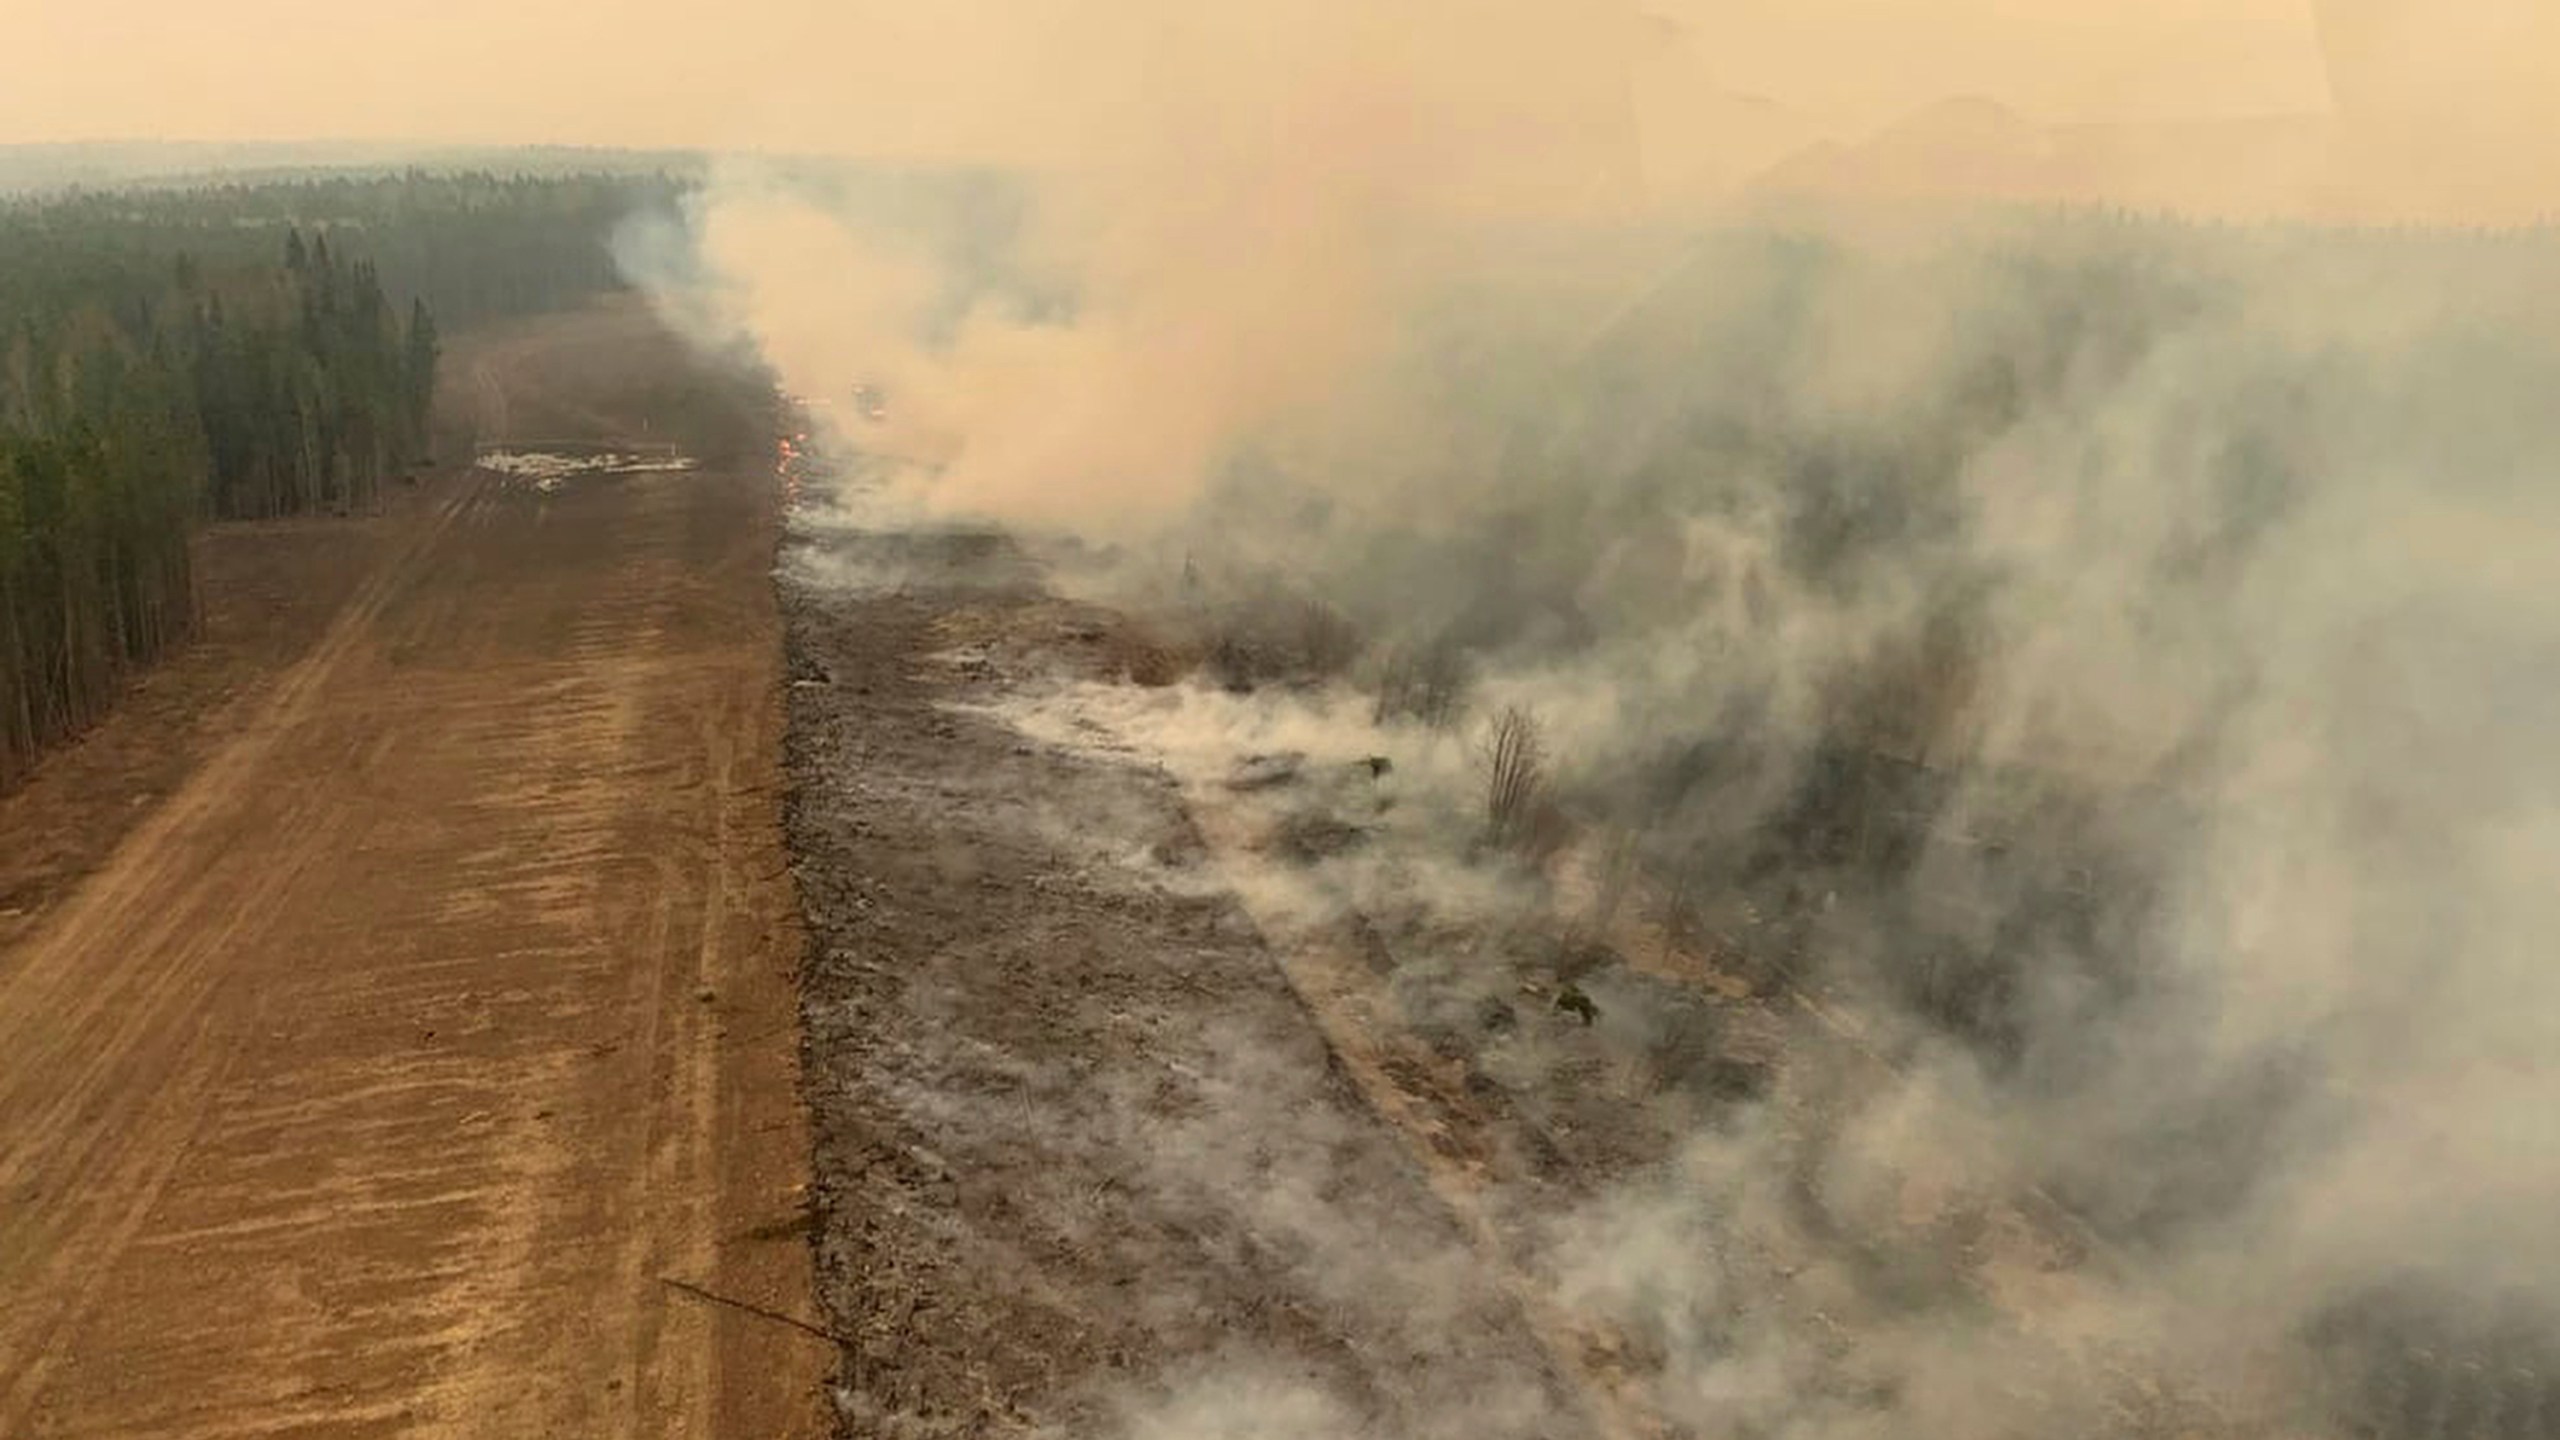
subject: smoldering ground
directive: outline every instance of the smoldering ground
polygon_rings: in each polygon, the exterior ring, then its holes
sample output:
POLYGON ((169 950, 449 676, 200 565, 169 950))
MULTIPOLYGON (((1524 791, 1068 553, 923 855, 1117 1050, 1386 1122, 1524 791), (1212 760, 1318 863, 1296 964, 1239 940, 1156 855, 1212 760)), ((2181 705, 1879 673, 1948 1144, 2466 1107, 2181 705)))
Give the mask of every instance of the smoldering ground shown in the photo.
MULTIPOLYGON (((2413 1293, 2457 1328, 2548 1330, 2517 1297, 2549 1293, 2549 1246, 2534 1215, 2555 1191, 2540 1120, 2552 1096, 2537 860, 2560 778, 2535 741, 2552 710, 2553 584, 2530 559, 2559 539, 2545 486, 2560 437, 2530 398, 2555 372, 2538 280, 2554 263, 2548 237, 2241 236, 2088 220, 1968 236, 1922 259, 1827 241, 1730 239, 1596 346, 1552 364, 1535 405, 1494 419, 1473 463, 1295 485, 1265 469, 1208 502, 1261 516, 1235 566, 1297 576, 1395 649, 1457 647, 1474 658, 1485 705, 1525 704, 1543 716, 1566 804, 1596 836, 1625 835, 1670 887, 1743 896, 1783 922, 1750 943, 1791 956, 1797 978, 1906 1021, 1891 1043, 1908 1076, 1815 1145, 1843 1150, 1812 1162, 1722 1142, 1706 1149, 1776 1183, 1803 1164, 1904 1167, 1929 1150, 1963 1155, 1989 1193, 2052 1198, 2096 1230, 2121 1281, 2073 1302, 2074 1322, 2211 1373, 2236 1356, 2274 1356, 2413 1293), (1897 1156, 1844 1141, 1887 1114, 1897 1156)), ((1952 1347, 1919 1370, 1938 1379, 2022 1360, 1934 1309, 1916 1332, 1883 1326, 1874 1341, 1952 1347)), ((1999 1433, 2004 1417, 1917 1411, 1883 1422, 1898 1433, 1999 1433)), ((1757 1418, 1802 1417, 1786 1385, 1767 1379, 1757 1418)), ((2550 1358, 2481 1362, 2549 1375, 2550 1358)))
MULTIPOLYGON (((1225 126, 1196 169, 1157 147, 987 181, 1008 198, 974 209, 754 175, 711 190, 691 222, 634 244, 705 335, 748 340, 801 392, 884 391, 888 417, 842 427, 912 517, 945 510, 1064 540, 1052 579, 1145 619, 1203 668, 1185 687, 1034 689, 1006 711, 1035 738, 1172 765, 1198 804, 1235 806, 1274 836, 1309 811, 1357 842, 1231 853, 1225 873, 1277 934, 1385 916, 1395 1025, 1450 1029, 1518 1123, 1565 1147, 1573 1184, 1500 1187, 1486 1205, 1502 1257, 1549 1302, 1620 1337, 1649 1415, 1696 1433, 1959 1435, 2202 1431, 2541 1434, 2560 1424, 2555 1029, 2548 874, 2560 855, 2559 652, 2557 239, 2549 233, 2242 228, 2103 215, 1729 217, 1706 232, 1616 216, 1545 164, 1407 195, 1395 182, 1525 113, 1467 87, 1402 161, 1337 180, 1275 139, 1317 105, 1389 93, 1405 71, 1309 62, 1334 85, 1185 95, 1178 110, 1225 126), (1547 819, 1538 845, 1487 844, 1482 735, 1507 710, 1535 717, 1547 819), (1688 1032, 1753 1064, 1722 1090, 1591 1080, 1688 1032), (1590 1036, 1490 1023, 1526 984, 1582 997, 1590 1036), (1420 723, 1400 698, 1433 666, 1463 695, 1420 723), (1234 787, 1243 757, 1295 753, 1286 784, 1234 787), (1636 957, 1701 956, 1676 984, 1636 957)), ((1361 1409, 1251 1358, 1140 1389, 1132 1433, 1356 1432, 1361 1409)), ((1317 1256, 1369 1253, 1319 1205, 1291 1212, 1317 1256)), ((1204 1124, 1276 1125, 1248 1084, 1204 1124)), ((1207 1143, 1192 1182, 1223 1183, 1207 1143)))

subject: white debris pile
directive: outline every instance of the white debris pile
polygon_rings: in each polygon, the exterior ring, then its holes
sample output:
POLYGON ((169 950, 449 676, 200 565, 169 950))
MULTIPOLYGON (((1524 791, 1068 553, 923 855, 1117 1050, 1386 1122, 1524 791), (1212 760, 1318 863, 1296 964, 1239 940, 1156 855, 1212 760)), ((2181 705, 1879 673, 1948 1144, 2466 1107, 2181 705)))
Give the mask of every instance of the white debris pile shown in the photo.
POLYGON ((569 454, 550 451, 499 451, 489 451, 477 457, 478 468, 531 482, 537 490, 553 491, 570 479, 584 475, 691 471, 698 466, 694 458, 670 453, 643 454, 615 451, 569 454))

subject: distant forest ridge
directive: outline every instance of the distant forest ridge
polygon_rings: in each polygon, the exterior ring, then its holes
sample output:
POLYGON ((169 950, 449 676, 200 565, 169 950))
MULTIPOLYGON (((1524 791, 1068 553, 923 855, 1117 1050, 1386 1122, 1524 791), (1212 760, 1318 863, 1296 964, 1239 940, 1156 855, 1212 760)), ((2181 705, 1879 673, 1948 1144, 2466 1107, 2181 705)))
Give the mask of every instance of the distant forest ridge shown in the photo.
POLYGON ((614 226, 639 210, 672 206, 693 180, 671 174, 586 172, 549 176, 501 175, 491 171, 411 171, 389 174, 307 176, 263 183, 226 180, 185 187, 73 190, 0 202, 0 322, 87 301, 127 298, 135 285, 154 286, 181 254, 207 269, 275 262, 288 230, 334 237, 340 253, 370 261, 393 300, 421 299, 448 325, 545 310, 622 284, 608 245, 614 226))
POLYGON ((661 174, 698 178, 712 163, 702 151, 642 150, 575 146, 482 146, 381 142, 227 142, 89 141, 0 145, 0 197, 75 189, 182 187, 226 183, 262 184, 319 178, 379 177, 408 171, 479 172, 512 177, 545 178, 583 174, 661 174))

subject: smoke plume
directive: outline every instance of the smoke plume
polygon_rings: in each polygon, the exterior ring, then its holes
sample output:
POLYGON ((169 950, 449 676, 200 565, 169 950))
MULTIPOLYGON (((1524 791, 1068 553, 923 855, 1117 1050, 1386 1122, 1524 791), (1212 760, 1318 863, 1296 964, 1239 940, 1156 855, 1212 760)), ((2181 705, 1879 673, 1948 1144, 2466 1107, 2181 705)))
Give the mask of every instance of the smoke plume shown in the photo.
MULTIPOLYGON (((625 237, 635 271, 707 342, 749 345, 917 504, 1120 547, 1096 585, 1131 608, 1210 629, 1318 600, 1365 640, 1365 658, 1290 694, 1065 697, 1206 782, 1277 733, 1323 760, 1393 756, 1412 801, 1380 826, 1425 865, 1346 859, 1288 913, 1419 904, 1476 929, 1505 925, 1466 856, 1471 770, 1451 740, 1348 693, 1419 657, 1454 657, 1482 718, 1509 706, 1538 718, 1561 828, 1548 878, 1609 850, 1804 997, 1854 1036, 1737 1106, 1646 1110, 1660 1154, 1567 1213, 1507 1216, 1559 1304, 1638 1338, 1659 1415, 1694 1430, 1815 1436, 2118 1433, 2205 1425, 2158 1396, 2187 1396, 2235 1433, 2366 1423, 2402 1354, 2458 1352, 2474 1326, 2527 1337, 2488 1366, 2552 1375, 2560 1186, 2560 983, 2548 961, 2560 848, 2560 571, 2557 246, 2548 231, 2385 231, 1849 204, 1671 213, 1644 203, 1613 21, 1519 0, 1481 7, 1132 7, 1041 33, 1089 90, 1001 173, 725 173, 675 225, 625 237), (2078 1254, 2027 1265, 2022 1215, 2078 1254)), ((1133 1434, 1346 1429, 1332 1401, 1246 1369, 1182 1387, 1133 1434)), ((1657 991, 1605 967, 1582 993, 1635 1046, 1661 1042, 1657 991)), ((1413 953, 1399 976, 1417 1013, 1483 978, 1450 956, 1413 953)), ((1488 1063, 1534 1080, 1543 1061, 1515 1049, 1488 1063)))

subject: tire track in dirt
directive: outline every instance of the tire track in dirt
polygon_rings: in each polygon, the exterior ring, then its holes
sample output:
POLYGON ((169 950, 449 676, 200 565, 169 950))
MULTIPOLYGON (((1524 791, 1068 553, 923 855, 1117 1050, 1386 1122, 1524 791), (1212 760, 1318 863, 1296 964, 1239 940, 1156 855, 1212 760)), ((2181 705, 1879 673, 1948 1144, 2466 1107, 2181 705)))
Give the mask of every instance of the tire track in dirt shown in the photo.
POLYGON ((243 920, 274 904, 279 886, 307 868, 324 835, 299 806, 286 809, 273 832, 285 844, 234 892, 232 915, 213 930, 210 944, 172 944, 188 916, 179 906, 153 903, 189 850, 259 767, 272 763, 279 738, 306 712, 318 682, 338 664, 393 590, 481 487, 467 479, 422 532, 352 602, 308 657, 290 669, 241 735, 128 841, 12 970, 0 1012, 0 1052, 18 1058, 0 1077, 0 1112, 14 1121, 0 1164, 0 1193, 41 1198, 89 1192, 130 1197, 117 1224, 78 1224, 61 1204, 14 1206, 6 1254, 23 1249, 43 1257, 37 1283, 20 1289, 0 1335, 29 1334, 28 1355, 0 1396, 0 1421, 14 1416, 50 1371, 49 1341, 78 1319, 90 1298, 101 1259, 120 1250, 185 1148, 178 1138, 194 1122, 224 1060, 206 1048, 207 955, 233 942, 243 920), (131 1085, 139 1078, 155 1092, 152 1110, 124 1127, 95 1123, 111 1102, 104 1088, 131 1085), (122 1057, 141 1057, 142 1075, 117 1072, 122 1057), (172 952, 177 963, 151 967, 138 960, 172 952))
POLYGON ((807 1430, 826 1349, 799 1332, 672 1292, 670 1277, 790 1314, 808 1309, 791 1019, 797 950, 775 816, 779 656, 768 580, 774 502, 764 478, 701 474, 599 481, 546 497, 480 477, 462 479, 233 737, 0 967, 0 1434, 768 1435, 807 1430))

